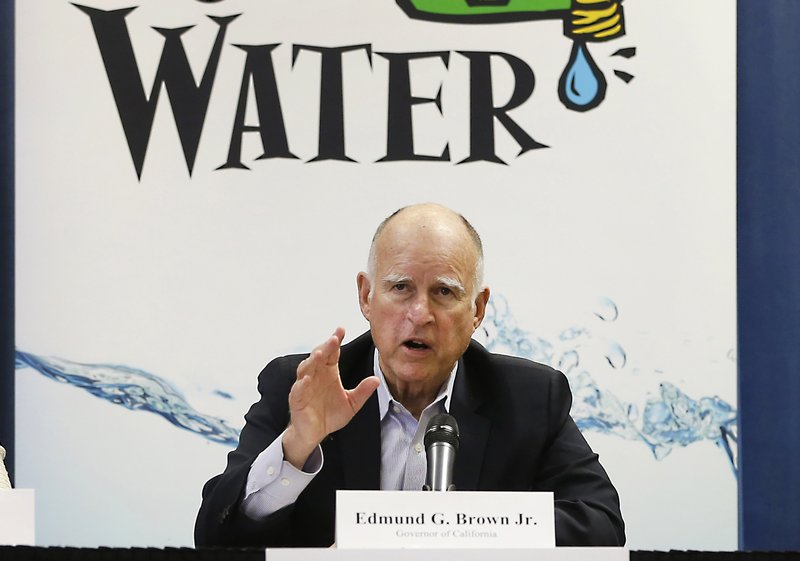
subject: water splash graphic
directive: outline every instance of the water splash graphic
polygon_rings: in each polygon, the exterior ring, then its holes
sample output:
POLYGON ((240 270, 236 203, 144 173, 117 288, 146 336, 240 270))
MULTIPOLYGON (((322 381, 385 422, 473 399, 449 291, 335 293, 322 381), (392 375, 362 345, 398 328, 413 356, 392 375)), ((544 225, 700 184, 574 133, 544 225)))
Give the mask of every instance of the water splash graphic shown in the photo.
MULTIPOLYGON (((645 444, 657 460, 663 459, 675 448, 709 440, 723 450, 735 475, 737 470, 737 412, 731 405, 715 396, 692 399, 671 383, 661 382, 658 397, 648 399, 641 409, 635 404, 623 402, 608 390, 600 388, 588 370, 584 358, 599 351, 605 360, 602 366, 618 373, 627 365, 627 353, 621 344, 594 337, 590 329, 584 326, 573 326, 562 330, 552 342, 519 328, 505 298, 494 294, 481 327, 484 345, 491 351, 520 356, 555 367, 567 375, 573 394, 572 416, 581 431, 593 431, 645 444)), ((15 369, 31 368, 53 380, 78 387, 112 403, 134 410, 148 411, 161 416, 177 427, 190 431, 211 441, 235 447, 240 432, 221 419, 195 410, 170 382, 142 370, 120 365, 78 363, 56 358, 45 358, 16 350, 15 369)), ((615 303, 608 299, 600 299, 592 312, 599 322, 610 323, 617 319, 619 311, 615 303)), ((221 390, 212 390, 210 394, 232 401, 233 396, 221 390)), ((727 358, 735 360, 732 349, 727 358)))
POLYGON ((572 48, 569 61, 560 79, 558 92, 560 100, 569 109, 583 112, 598 106, 604 99, 607 85, 605 77, 592 57, 585 43, 581 41, 574 41, 572 48))
MULTIPOLYGON (((550 365, 562 371, 568 378, 573 394, 572 416, 581 431, 591 430, 633 441, 640 441, 647 445, 657 460, 663 459, 676 447, 685 447, 695 442, 710 441, 723 450, 735 476, 738 461, 737 412, 731 405, 718 397, 704 397, 698 400, 692 399, 671 383, 661 382, 659 390, 659 398, 649 399, 643 406, 641 418, 636 404, 622 402, 611 392, 601 389, 588 371, 581 368, 581 350, 590 346, 592 335, 587 327, 577 326, 562 330, 556 345, 520 329, 503 296, 493 296, 488 306, 482 329, 486 339, 485 344, 490 351, 520 356, 550 365)), ((628 355, 618 342, 605 342, 604 356, 611 368, 617 370, 625 368, 628 355)), ((615 321, 619 312, 611 300, 602 299, 593 315, 605 322, 615 321)))
POLYGON ((232 446, 238 443, 239 431, 227 425, 225 421, 218 418, 202 414, 188 404, 182 394, 167 381, 142 370, 119 365, 99 364, 83 364, 52 357, 44 358, 16 350, 15 355, 15 368, 20 369, 29 367, 53 380, 79 387, 98 397, 131 410, 144 410, 160 415, 176 426, 200 435, 209 440, 232 446))

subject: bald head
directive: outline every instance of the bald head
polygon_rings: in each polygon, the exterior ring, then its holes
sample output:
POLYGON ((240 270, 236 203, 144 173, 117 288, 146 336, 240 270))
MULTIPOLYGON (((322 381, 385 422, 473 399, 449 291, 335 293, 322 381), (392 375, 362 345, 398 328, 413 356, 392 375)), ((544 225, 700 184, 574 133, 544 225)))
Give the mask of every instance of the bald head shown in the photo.
POLYGON ((378 249, 382 244, 384 238, 392 238, 391 234, 399 230, 415 236, 423 236, 429 238, 432 243, 436 243, 437 236, 463 235, 464 247, 473 254, 475 266, 472 291, 474 296, 483 286, 483 249, 481 240, 476 230, 463 216, 444 206, 432 203, 425 203, 402 207, 383 220, 376 230, 370 248, 368 262, 368 275, 373 282, 375 278, 378 249))

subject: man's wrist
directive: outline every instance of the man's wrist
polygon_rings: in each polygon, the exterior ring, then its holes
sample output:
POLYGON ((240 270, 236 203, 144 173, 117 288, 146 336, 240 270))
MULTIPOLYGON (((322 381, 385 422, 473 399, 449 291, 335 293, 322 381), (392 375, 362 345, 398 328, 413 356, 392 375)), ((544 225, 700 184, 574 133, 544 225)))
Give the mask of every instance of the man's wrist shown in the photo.
POLYGON ((283 434, 282 443, 284 459, 294 466, 297 470, 302 470, 312 452, 318 447, 321 441, 305 441, 298 433, 291 422, 283 434))

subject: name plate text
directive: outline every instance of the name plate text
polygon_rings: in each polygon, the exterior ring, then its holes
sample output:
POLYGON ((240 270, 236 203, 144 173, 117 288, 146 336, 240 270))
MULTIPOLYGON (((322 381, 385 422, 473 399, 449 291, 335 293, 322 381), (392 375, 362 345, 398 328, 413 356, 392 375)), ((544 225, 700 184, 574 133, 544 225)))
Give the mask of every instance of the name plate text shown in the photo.
POLYGON ((398 548, 507 548, 555 548, 553 493, 549 492, 486 492, 464 491, 442 492, 407 491, 337 491, 336 542, 338 548, 367 548, 371 549, 398 548))

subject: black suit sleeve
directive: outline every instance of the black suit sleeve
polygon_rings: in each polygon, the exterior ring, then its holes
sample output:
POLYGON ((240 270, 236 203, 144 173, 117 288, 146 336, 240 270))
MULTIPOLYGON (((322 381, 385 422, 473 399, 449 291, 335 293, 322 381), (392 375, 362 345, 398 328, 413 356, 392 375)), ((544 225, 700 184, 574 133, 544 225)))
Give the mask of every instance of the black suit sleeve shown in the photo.
POLYGON ((285 545, 290 541, 294 505, 289 505, 261 521, 255 521, 246 516, 240 509, 251 464, 259 454, 282 433, 289 421, 288 404, 288 393, 296 377, 296 368, 303 356, 292 356, 273 360, 259 375, 258 388, 261 396, 245 416, 245 423, 237 448, 229 454, 225 471, 207 482, 202 491, 203 498, 195 526, 195 545, 204 547, 213 546, 238 547, 273 547, 285 545))
POLYGON ((541 461, 536 480, 540 489, 554 491, 555 510, 556 544, 560 546, 622 546, 625 542, 624 523, 620 512, 619 497, 608 476, 569 414, 572 398, 567 379, 560 373, 556 373, 550 384, 549 415, 549 439, 541 461))

